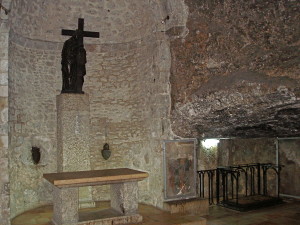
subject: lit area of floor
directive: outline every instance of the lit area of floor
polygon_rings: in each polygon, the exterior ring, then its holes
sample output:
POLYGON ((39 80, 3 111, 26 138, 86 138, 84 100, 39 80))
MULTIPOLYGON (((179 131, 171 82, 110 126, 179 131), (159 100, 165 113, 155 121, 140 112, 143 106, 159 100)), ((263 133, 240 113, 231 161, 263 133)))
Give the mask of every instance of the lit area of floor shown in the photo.
MULTIPOLYGON (((208 225, 298 225, 300 220, 300 201, 286 201, 286 203, 262 209, 245 212, 240 212, 228 209, 218 206, 214 206, 210 207, 210 216, 205 216, 208 225)), ((172 214, 172 215, 167 212, 163 211, 151 206, 140 204, 139 207, 139 212, 143 215, 144 221, 139 225, 181 225, 185 224, 192 225, 200 225, 199 216, 195 215, 172 214)), ((12 225, 51 225, 52 210, 52 206, 43 206, 29 211, 22 214, 12 220, 12 225)), ((99 210, 109 207, 109 202, 98 202, 96 208, 90 209, 84 209, 80 211, 83 218, 84 216, 96 214, 99 210)))
POLYGON ((246 212, 241 212, 233 210, 218 206, 212 206, 209 211, 210 215, 205 217, 207 220, 207 225, 300 225, 300 201, 292 200, 284 200, 284 203, 277 205, 259 209, 246 212))

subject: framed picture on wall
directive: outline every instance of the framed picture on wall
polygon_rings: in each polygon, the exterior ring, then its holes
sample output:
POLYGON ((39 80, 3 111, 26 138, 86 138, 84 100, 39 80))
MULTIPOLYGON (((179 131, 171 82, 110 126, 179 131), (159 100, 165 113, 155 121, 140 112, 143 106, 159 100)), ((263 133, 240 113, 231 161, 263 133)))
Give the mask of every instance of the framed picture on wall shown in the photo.
POLYGON ((164 195, 165 201, 193 198, 197 196, 196 185, 196 177, 197 173, 196 168, 196 149, 197 139, 183 139, 181 140, 165 140, 163 144, 164 152, 163 156, 164 158, 164 195))

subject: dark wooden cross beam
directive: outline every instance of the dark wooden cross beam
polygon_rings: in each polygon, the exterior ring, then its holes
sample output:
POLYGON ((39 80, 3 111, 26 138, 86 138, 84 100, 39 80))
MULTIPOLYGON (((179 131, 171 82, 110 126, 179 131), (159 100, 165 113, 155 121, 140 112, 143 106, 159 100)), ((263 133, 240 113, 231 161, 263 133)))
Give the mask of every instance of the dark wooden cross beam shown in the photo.
MULTIPOLYGON (((81 42, 83 45, 83 37, 86 37, 99 38, 99 32, 84 31, 84 19, 82 18, 78 18, 78 28, 77 30, 82 32, 82 39, 78 41, 81 42)), ((61 34, 67 36, 73 36, 75 34, 76 30, 70 30, 62 29, 62 30, 61 34)))

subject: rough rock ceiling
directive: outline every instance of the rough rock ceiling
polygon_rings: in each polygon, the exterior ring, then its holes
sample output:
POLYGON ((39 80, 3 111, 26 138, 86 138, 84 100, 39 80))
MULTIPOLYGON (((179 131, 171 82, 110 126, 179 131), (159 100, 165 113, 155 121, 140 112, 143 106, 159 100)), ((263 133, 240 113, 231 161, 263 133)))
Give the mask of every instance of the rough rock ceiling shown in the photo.
POLYGON ((196 137, 277 137, 300 136, 300 87, 298 82, 289 78, 271 78, 264 75, 251 72, 239 72, 226 76, 222 76, 214 77, 200 87, 198 91, 193 94, 190 100, 184 103, 175 103, 172 116, 174 132, 180 136, 189 137, 191 136, 196 137))
POLYGON ((300 12, 300 2, 283 0, 273 1, 225 0, 221 1, 201 0, 184 0, 189 9, 189 14, 186 26, 188 30, 187 35, 183 38, 172 39, 171 43, 172 63, 171 69, 172 121, 172 129, 176 135, 183 137, 283 137, 300 136, 300 88, 299 81, 300 61, 299 46, 300 32, 299 28, 300 12))

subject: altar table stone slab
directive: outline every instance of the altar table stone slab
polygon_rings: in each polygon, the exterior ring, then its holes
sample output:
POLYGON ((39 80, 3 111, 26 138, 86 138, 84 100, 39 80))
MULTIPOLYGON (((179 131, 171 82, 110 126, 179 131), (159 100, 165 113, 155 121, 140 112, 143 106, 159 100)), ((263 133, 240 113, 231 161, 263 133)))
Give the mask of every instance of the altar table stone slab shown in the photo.
POLYGON ((135 181, 142 180, 147 177, 148 177, 148 173, 135 170, 126 168, 119 168, 117 169, 96 170, 88 171, 67 172, 59 173, 54 173, 44 174, 43 177, 47 180, 54 185, 58 187, 74 187, 99 185, 117 183, 123 183, 129 181, 135 181))

